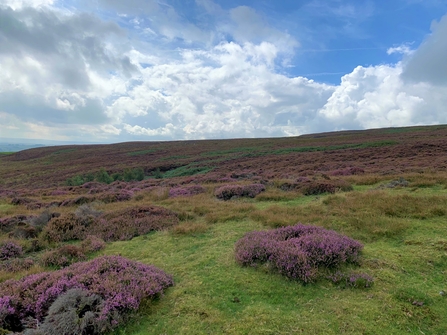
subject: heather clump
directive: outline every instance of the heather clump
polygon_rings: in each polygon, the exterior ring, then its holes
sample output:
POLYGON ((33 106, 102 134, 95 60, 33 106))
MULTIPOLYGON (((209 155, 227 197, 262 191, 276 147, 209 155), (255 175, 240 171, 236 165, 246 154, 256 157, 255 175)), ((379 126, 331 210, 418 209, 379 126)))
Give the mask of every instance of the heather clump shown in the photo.
MULTIPOLYGON (((91 330, 85 334, 101 334, 111 330, 119 325, 133 311, 137 310, 142 300, 155 297, 168 287, 173 285, 172 277, 156 267, 129 260, 119 256, 105 256, 86 262, 80 262, 60 270, 31 275, 18 280, 9 280, 0 284, 0 327, 12 331, 24 331, 30 318, 36 320, 35 324, 45 324, 43 334, 58 334, 60 322, 67 322, 69 328, 62 333, 69 334, 81 334, 78 327, 84 327, 91 330), (71 323, 71 317, 75 317, 78 322, 71 323), (89 329, 87 325, 92 325, 89 329)), ((35 334, 39 334, 39 327, 35 334)))
POLYGON ((317 195, 327 193, 331 193, 331 194, 335 193, 339 191, 345 192, 352 191, 353 189, 352 185, 343 180, 326 180, 322 181, 313 181, 304 185, 300 190, 305 195, 317 195))
POLYGON ((129 240, 137 236, 146 234, 153 231, 166 229, 177 224, 179 220, 178 215, 174 212, 164 208, 155 206, 138 206, 103 214, 88 228, 89 234, 94 235, 101 238, 105 241, 129 240))
POLYGON ((7 259, 13 258, 20 257, 23 253, 22 247, 13 241, 5 241, 7 242, 3 242, 0 246, 0 261, 9 260, 7 259))
POLYGON ((4 271, 6 272, 13 273, 21 271, 30 269, 34 264, 34 260, 30 258, 11 258, 4 261, 0 262, 0 271, 4 271))
POLYGON ((335 269, 347 263, 357 263, 363 246, 361 243, 332 231, 321 227, 298 224, 298 225, 280 228, 270 231, 250 232, 237 242, 235 248, 236 252, 235 256, 238 263, 244 266, 255 266, 266 263, 280 273, 290 278, 299 280, 305 283, 313 281, 317 279, 322 269, 335 269))
POLYGON ((82 239, 86 234, 87 227, 88 227, 94 222, 95 218, 93 217, 79 217, 73 213, 65 214, 52 220, 47 224, 43 230, 41 235, 44 240, 48 242, 59 242, 82 239))
POLYGON ((97 196, 97 200, 98 200, 105 203, 109 203, 127 201, 131 200, 133 196, 133 192, 132 191, 124 190, 119 190, 121 191, 113 192, 105 192, 97 196))
POLYGON ((104 240, 96 236, 92 235, 88 235, 81 243, 81 248, 87 253, 99 251, 105 248, 105 244, 104 240))
POLYGON ((54 267, 60 268, 65 267, 73 263, 87 259, 82 248, 78 246, 74 245, 65 245, 56 249, 45 252, 41 257, 40 261, 43 266, 54 267))
POLYGON ((241 197, 248 197, 253 198, 257 195, 266 190, 263 184, 234 185, 230 185, 226 185, 219 187, 215 190, 214 194, 218 199, 223 200, 229 200, 241 197))
POLYGON ((191 196, 203 193, 207 192, 206 191, 206 190, 203 186, 199 185, 187 185, 189 186, 175 187, 171 188, 169 191, 169 196, 170 198, 174 197, 185 196, 191 196))

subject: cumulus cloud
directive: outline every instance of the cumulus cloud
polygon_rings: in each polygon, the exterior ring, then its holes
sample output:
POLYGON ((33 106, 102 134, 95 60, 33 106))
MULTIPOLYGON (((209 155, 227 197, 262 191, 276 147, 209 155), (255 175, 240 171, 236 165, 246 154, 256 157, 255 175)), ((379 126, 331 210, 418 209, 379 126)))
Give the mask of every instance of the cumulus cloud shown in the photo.
POLYGON ((17 10, 3 5, 0 9, 0 19, 2 26, 0 33, 0 111, 31 121, 39 122, 43 120, 48 123, 57 124, 100 124, 108 121, 104 109, 104 99, 123 87, 122 82, 138 71, 127 56, 118 53, 107 45, 108 41, 126 36, 118 25, 108 22, 104 22, 91 15, 83 13, 69 15, 46 7, 38 8, 17 6, 17 10))
POLYGON ((423 83, 407 83, 400 78, 403 70, 401 62, 395 66, 382 65, 371 67, 357 67, 353 72, 342 77, 342 81, 325 105, 319 112, 320 116, 331 122, 331 124, 339 129, 355 129, 374 128, 392 126, 407 126, 421 124, 428 124, 447 123, 447 115, 444 106, 447 101, 447 97, 442 97, 443 92, 447 92, 446 88, 436 88, 423 83))
MULTIPOLYGON (((405 55, 401 62, 389 65, 359 66, 343 76, 339 85, 320 83, 304 77, 295 77, 282 73, 281 62, 299 46, 299 42, 287 33, 272 27, 260 13, 246 6, 225 10, 210 0, 195 0, 207 15, 221 17, 198 22, 188 22, 172 7, 156 1, 131 0, 126 6, 116 0, 99 0, 97 5, 120 14, 120 25, 91 14, 58 10, 50 0, 8 0, 7 5, 0 6, 0 47, 0 131, 2 136, 59 139, 88 139, 92 141, 121 141, 135 139, 181 139, 286 136, 323 131, 423 124, 447 123, 447 94, 446 51, 447 18, 443 18, 432 27, 432 33, 421 46, 413 51, 406 45, 388 48, 388 54, 399 53, 405 55), (127 25, 136 26, 137 38, 129 35, 127 25), (214 29, 202 29, 199 24, 212 25, 214 29), (197 43, 192 48, 187 43, 197 43)), ((349 18, 353 12, 346 11, 344 15, 349 18)))
POLYGON ((437 85, 447 85, 447 37, 447 15, 444 15, 439 22, 434 21, 431 26, 432 32, 415 52, 406 65, 402 74, 402 77, 406 80, 414 82, 425 82, 437 85))

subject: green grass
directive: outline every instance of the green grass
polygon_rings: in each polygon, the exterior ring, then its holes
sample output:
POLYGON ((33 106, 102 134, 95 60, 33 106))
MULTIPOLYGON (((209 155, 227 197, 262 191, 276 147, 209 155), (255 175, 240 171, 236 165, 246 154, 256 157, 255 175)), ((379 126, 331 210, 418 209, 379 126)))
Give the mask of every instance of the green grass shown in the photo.
POLYGON ((177 155, 173 156, 165 157, 158 159, 158 161, 162 161, 177 160, 192 158, 191 156, 185 155, 177 155))
POLYGON ((326 151, 330 151, 348 149, 374 148, 392 145, 398 144, 398 141, 389 141, 388 140, 384 141, 370 142, 358 144, 346 144, 342 145, 324 146, 297 147, 293 148, 285 148, 273 151, 274 154, 286 154, 294 152, 311 152, 326 151))
MULTIPOLYGON (((117 254, 157 266, 174 275, 175 285, 160 299, 145 303, 129 324, 118 329, 115 334, 344 334, 446 334, 447 320, 444 316, 447 297, 439 295, 440 290, 447 290, 445 271, 447 267, 447 228, 444 215, 433 213, 431 209, 444 207, 447 195, 433 195, 430 189, 424 188, 415 193, 406 189, 378 191, 356 191, 348 193, 315 197, 299 197, 284 201, 236 201, 225 203, 225 208, 216 214, 221 216, 228 212, 240 213, 253 207, 274 215, 289 215, 292 222, 313 222, 358 238, 366 236, 361 270, 375 277, 374 287, 364 290, 339 288, 324 280, 308 285, 303 285, 270 272, 265 268, 242 268, 234 262, 234 243, 248 231, 268 229, 265 222, 251 218, 249 212, 235 220, 220 220, 195 234, 178 234, 168 231, 154 233, 128 241, 109 244, 104 254, 117 254), (409 208, 407 215, 403 210, 405 205, 409 208), (417 207, 420 202, 423 212, 417 207)), ((205 201, 204 196, 196 199, 164 200, 164 206, 200 212, 196 207, 205 201)), ((205 217, 199 215, 191 222, 203 226, 205 217)))
POLYGON ((184 166, 174 169, 168 171, 163 174, 163 178, 169 178, 185 176, 190 176, 200 174, 204 174, 213 170, 213 167, 209 167, 197 166, 195 164, 191 164, 191 165, 184 166))
POLYGON ((0 215, 8 212, 12 209, 14 208, 14 206, 10 204, 0 203, 0 215))
POLYGON ((226 150, 215 151, 202 153, 202 156, 221 156, 230 154, 247 153, 252 153, 256 152, 263 151, 263 147, 259 146, 255 147, 238 147, 226 150))
POLYGON ((9 155, 14 153, 16 152, 0 152, 0 157, 3 156, 9 155))

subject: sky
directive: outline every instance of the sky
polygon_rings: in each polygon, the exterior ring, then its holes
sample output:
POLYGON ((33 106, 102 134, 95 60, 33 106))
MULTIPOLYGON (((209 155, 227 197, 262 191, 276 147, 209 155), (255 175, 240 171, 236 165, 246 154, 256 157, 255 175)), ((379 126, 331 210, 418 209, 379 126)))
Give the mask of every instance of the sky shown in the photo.
POLYGON ((420 125, 447 124, 447 0, 435 0, 159 0, 0 0, 0 138, 20 138, 103 143, 137 141, 273 137, 291 136, 330 131, 420 125))

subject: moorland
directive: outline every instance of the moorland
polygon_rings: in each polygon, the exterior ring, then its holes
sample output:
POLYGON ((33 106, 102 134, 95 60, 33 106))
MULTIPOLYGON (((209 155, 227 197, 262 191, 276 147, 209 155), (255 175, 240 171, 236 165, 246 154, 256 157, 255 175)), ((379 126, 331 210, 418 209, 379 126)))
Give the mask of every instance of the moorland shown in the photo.
POLYGON ((68 334, 355 334, 447 334, 446 304, 447 296, 447 125, 323 133, 283 138, 181 141, 167 142, 133 142, 103 145, 72 145, 36 148, 13 153, 0 154, 0 333, 57 334, 69 328, 68 334))

